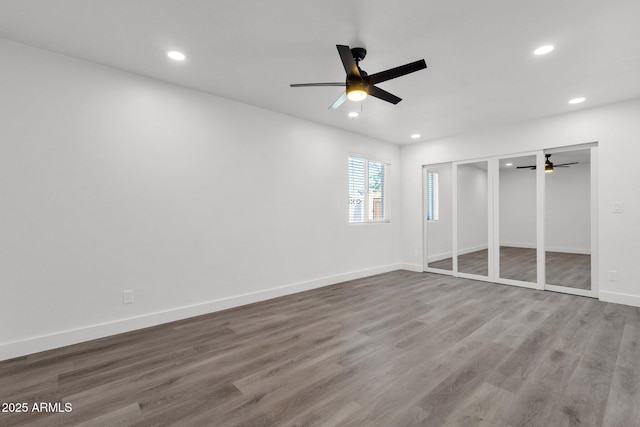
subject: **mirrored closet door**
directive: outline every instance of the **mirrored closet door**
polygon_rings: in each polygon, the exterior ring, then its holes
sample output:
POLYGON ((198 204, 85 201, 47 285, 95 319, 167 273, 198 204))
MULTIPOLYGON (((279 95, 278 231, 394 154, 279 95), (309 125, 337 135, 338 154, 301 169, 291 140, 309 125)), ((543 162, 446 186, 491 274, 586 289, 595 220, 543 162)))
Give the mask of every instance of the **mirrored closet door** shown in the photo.
POLYGON ((597 264, 597 182, 597 142, 577 146, 494 157, 471 161, 464 161, 424 166, 424 270, 467 278, 593 297, 598 296, 598 285, 591 280, 598 277, 597 264))
POLYGON ((456 199, 457 203, 456 208, 456 234, 457 272, 466 275, 489 278, 489 219, 488 215, 489 205, 489 180, 488 161, 478 161, 469 163, 460 163, 456 165, 456 184, 457 194, 456 199))
POLYGON ((452 163, 444 163, 424 167, 424 196, 425 204, 424 208, 425 246, 425 258, 424 263, 428 271, 449 273, 453 272, 453 238, 452 199, 452 163))
POLYGON ((576 150, 545 150, 545 251, 546 289, 587 295, 592 289, 591 279, 592 275, 592 244, 591 240, 592 230, 592 169, 591 148, 576 150))
POLYGON ((537 158, 535 154, 503 158, 498 160, 498 194, 497 198, 498 240, 497 272, 501 283, 518 282, 522 285, 535 288, 538 280, 537 263, 537 158))

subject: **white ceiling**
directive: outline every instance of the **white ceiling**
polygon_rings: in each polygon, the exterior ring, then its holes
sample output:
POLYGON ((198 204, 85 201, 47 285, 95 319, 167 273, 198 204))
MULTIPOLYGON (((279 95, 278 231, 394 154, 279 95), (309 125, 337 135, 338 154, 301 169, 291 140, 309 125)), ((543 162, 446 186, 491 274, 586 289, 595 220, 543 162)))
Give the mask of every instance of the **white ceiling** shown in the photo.
POLYGON ((415 142, 408 135, 417 132, 426 140, 499 124, 572 111, 640 96, 640 24, 640 0, 490 0, 404 1, 372 0, 135 0, 0 0, 0 36, 9 39, 213 94, 219 96, 400 144, 415 142), (362 103, 362 115, 355 120, 347 117, 347 112, 360 109, 360 104, 348 101, 336 111, 326 109, 341 93, 341 88, 290 88, 289 83, 343 81, 344 73, 335 44, 366 47, 369 53, 360 66, 370 74, 424 58, 429 68, 379 85, 404 99, 395 106, 371 97, 362 103), (557 48, 549 55, 538 57, 531 53, 537 46, 551 42, 557 48), (166 50, 183 50, 188 60, 179 64, 166 58, 166 50), (584 104, 567 105, 568 99, 578 96, 588 97, 584 104))

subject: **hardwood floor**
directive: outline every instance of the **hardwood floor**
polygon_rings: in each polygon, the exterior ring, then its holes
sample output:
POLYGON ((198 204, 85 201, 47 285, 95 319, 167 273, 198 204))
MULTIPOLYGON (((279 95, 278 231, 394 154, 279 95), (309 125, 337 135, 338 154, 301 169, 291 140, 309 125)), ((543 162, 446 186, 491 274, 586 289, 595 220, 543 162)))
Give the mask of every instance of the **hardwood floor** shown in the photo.
MULTIPOLYGON (((546 251, 546 270, 547 284, 587 290, 591 289, 591 255, 554 252, 546 251)), ((535 283, 537 281, 536 250, 532 249, 500 246, 500 277, 502 278, 535 283)), ((460 272, 488 276, 488 250, 480 250, 468 254, 460 255, 458 259, 458 267, 460 272)), ((429 267, 451 271, 453 267, 452 258, 429 263, 429 267)))
POLYGON ((0 402, 26 402, 30 409, 35 402, 71 403, 71 413, 0 413, 0 425, 57 426, 164 426, 283 426, 304 425, 385 426, 583 426, 640 426, 640 309, 601 302, 594 299, 454 278, 443 275, 397 271, 142 330, 24 357, 0 363, 0 402))

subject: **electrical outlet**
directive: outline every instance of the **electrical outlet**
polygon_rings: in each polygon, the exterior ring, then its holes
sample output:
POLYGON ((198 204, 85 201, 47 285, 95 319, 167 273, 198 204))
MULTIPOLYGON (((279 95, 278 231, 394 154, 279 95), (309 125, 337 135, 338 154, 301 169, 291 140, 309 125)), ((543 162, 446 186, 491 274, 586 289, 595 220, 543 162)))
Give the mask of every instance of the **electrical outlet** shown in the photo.
POLYGON ((615 213, 622 213, 623 211, 623 203, 620 201, 614 201, 612 205, 612 212, 615 213))
POLYGON ((608 280, 611 281, 617 281, 618 279, 618 272, 615 270, 612 270, 608 271, 608 280))
POLYGON ((133 295, 133 290, 126 290, 124 291, 123 292, 123 304, 131 304, 134 302, 133 295))

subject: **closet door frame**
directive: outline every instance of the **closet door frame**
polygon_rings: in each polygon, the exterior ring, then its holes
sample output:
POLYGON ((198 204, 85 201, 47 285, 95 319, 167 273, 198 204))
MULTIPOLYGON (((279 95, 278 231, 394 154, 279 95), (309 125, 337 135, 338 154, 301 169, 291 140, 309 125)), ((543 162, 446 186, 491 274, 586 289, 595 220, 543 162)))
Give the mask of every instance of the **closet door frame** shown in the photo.
MULTIPOLYGON (((551 153, 567 152, 585 149, 590 149, 590 238, 591 242, 590 246, 591 282, 591 289, 587 290, 555 285, 544 283, 542 289, 547 290, 575 295, 588 297, 599 298, 599 272, 598 265, 599 261, 598 244, 598 160, 597 156, 598 150, 597 142, 549 149, 542 152, 542 156, 544 156, 544 152, 551 153)), ((543 191, 544 189, 544 175, 543 177, 543 191)))

